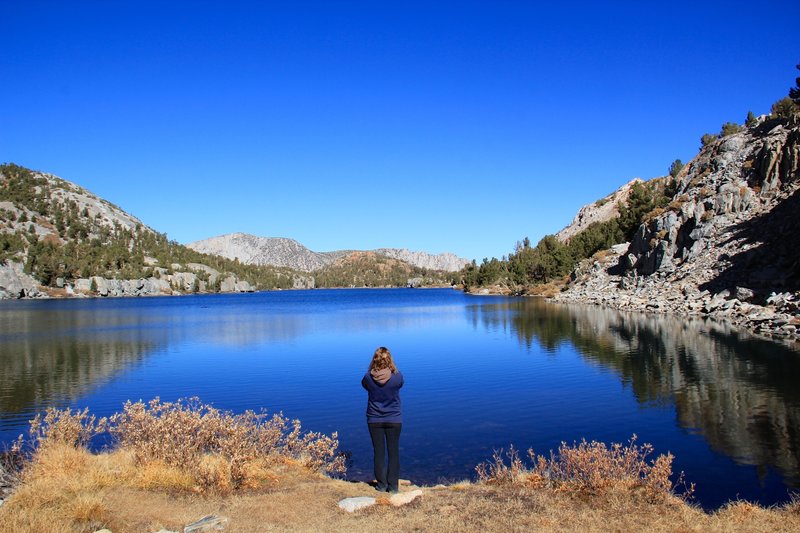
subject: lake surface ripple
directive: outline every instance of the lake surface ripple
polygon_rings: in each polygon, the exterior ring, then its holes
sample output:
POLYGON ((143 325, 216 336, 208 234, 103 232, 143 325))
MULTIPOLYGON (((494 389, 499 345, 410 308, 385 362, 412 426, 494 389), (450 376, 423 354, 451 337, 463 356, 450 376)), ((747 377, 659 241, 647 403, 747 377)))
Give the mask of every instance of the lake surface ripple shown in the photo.
POLYGON ((224 410, 264 409, 300 419, 307 430, 339 433, 341 448, 352 453, 349 478, 371 479, 371 448, 365 421, 366 394, 359 383, 376 346, 388 345, 407 380, 401 395, 405 417, 401 441, 402 476, 423 484, 473 478, 475 465, 510 444, 542 453, 579 439, 625 442, 635 433, 659 452, 675 454, 675 469, 697 484, 697 501, 709 509, 737 497, 766 504, 787 501, 800 479, 800 353, 779 344, 761 340, 712 321, 620 312, 599 307, 551 304, 535 299, 471 297, 452 290, 392 290, 322 290, 153 298, 0 302, 0 442, 7 444, 26 429, 28 420, 48 406, 88 407, 99 416, 118 411, 126 400, 161 398, 166 401, 195 396, 224 410))

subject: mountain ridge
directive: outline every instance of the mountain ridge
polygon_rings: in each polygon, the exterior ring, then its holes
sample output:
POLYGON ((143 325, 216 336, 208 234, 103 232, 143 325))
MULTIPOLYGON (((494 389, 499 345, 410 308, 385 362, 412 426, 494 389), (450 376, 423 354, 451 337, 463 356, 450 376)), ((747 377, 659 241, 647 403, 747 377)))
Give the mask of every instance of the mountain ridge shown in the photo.
POLYGON ((231 259, 236 259, 245 264, 280 266, 291 268, 304 272, 312 272, 327 267, 339 259, 354 252, 369 252, 406 262, 415 267, 446 272, 456 272, 470 262, 449 252, 437 254, 393 248, 382 248, 371 250, 341 250, 326 252, 312 251, 294 239, 279 237, 262 237, 241 232, 237 232, 212 237, 187 244, 188 247, 199 252, 217 255, 231 259))

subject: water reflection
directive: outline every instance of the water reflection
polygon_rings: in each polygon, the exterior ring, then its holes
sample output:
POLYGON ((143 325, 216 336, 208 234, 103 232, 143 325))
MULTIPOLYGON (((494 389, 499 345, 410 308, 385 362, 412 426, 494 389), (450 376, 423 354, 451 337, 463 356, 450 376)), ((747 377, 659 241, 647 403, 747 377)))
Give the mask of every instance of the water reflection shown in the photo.
POLYGON ((65 313, 33 313, 16 314, 13 318, 4 317, 0 339, 0 422, 22 416, 27 419, 30 414, 41 410, 50 405, 68 402, 141 361, 148 354, 167 344, 167 331, 132 328, 129 319, 114 314, 106 315, 101 319, 65 313), (48 327, 45 333, 33 334, 25 328, 39 320, 48 327))
POLYGON ((66 405, 120 376, 154 355, 163 354, 182 346, 206 346, 220 354, 252 353, 265 346, 288 342, 318 333, 327 336, 356 329, 364 333, 394 328, 412 328, 424 325, 434 317, 441 322, 458 322, 461 317, 461 305, 405 305, 390 298, 372 299, 365 293, 352 294, 341 291, 316 291, 307 293, 207 296, 180 298, 6 302, 0 304, 0 427, 21 428, 34 414, 54 405, 66 405))
POLYGON ((707 320, 620 312, 595 306, 555 305, 536 300, 514 300, 506 303, 467 307, 472 322, 489 329, 511 329, 523 345, 530 349, 537 344, 546 352, 554 353, 562 343, 570 343, 584 359, 616 372, 641 404, 675 404, 680 426, 690 431, 701 433, 713 449, 733 458, 738 464, 777 468, 789 483, 796 486, 800 480, 800 389, 795 385, 800 372, 800 354, 784 346, 741 333, 726 325, 707 320))

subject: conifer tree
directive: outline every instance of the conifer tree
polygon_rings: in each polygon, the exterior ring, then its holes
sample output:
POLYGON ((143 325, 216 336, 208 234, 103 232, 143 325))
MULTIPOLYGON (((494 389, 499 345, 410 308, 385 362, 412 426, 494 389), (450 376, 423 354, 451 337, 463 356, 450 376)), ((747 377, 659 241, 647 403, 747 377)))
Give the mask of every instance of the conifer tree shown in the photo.
POLYGON ((669 175, 673 178, 677 177, 678 173, 680 172, 684 165, 680 159, 676 159, 670 166, 669 171, 669 175))
MULTIPOLYGON (((796 104, 800 104, 800 77, 797 77, 795 81, 796 83, 795 87, 789 89, 789 96, 796 104)), ((796 65, 797 70, 800 70, 800 64, 796 65)))

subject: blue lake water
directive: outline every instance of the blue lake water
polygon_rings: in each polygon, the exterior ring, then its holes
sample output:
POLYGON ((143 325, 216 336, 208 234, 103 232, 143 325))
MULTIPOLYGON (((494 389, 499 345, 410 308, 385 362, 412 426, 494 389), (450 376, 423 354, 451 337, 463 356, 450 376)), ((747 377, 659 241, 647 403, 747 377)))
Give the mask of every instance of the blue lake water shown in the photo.
POLYGON ((675 454, 675 469, 697 484, 696 499, 710 509, 736 497, 768 504, 786 501, 800 478, 800 353, 784 346, 753 338, 714 322, 618 312, 595 307, 556 305, 533 299, 468 296, 452 290, 321 290, 131 299, 103 299, 0 302, 0 442, 8 443, 25 430, 30 417, 48 406, 87 406, 99 416, 118 411, 126 400, 175 399, 194 396, 225 410, 265 409, 301 420, 305 429, 339 434, 341 448, 353 453, 348 478, 371 479, 371 448, 365 420, 366 394, 359 383, 376 346, 389 346, 407 382, 401 393, 405 418, 401 439, 402 476, 422 484, 473 478, 475 465, 510 444, 542 453, 582 438, 624 443, 635 433, 659 452, 675 454))

